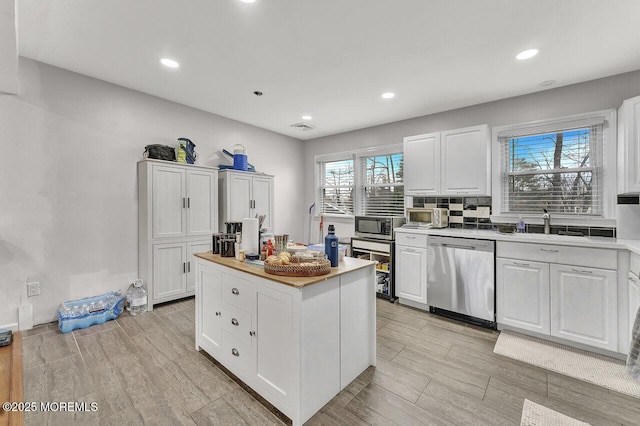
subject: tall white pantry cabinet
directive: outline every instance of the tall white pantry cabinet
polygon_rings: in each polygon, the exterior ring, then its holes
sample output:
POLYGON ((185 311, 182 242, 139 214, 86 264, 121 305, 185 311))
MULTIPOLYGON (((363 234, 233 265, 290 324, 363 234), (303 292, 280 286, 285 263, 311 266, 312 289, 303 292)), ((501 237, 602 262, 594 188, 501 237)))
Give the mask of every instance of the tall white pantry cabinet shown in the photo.
POLYGON ((138 220, 139 224, 138 259, 139 273, 148 293, 148 309, 152 309, 153 305, 193 295, 195 294, 195 267, 190 260, 193 253, 204 252, 212 250, 212 234, 218 230, 218 168, 176 163, 159 160, 146 159, 138 162, 138 220))

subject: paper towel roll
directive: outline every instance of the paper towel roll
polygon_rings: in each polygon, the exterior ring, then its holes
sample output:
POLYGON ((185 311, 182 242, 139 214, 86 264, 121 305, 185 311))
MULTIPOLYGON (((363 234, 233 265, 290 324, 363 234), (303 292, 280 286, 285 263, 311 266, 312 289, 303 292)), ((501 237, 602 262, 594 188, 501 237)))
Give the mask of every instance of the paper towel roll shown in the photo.
POLYGON ((259 253, 259 224, 257 218, 242 218, 242 237, 241 248, 247 253, 259 253))

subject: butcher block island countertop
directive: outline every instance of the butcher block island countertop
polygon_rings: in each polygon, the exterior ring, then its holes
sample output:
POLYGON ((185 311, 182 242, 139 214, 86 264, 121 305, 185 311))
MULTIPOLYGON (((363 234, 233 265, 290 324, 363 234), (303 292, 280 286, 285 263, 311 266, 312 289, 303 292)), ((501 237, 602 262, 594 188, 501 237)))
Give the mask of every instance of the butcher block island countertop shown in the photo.
POLYGON ((312 277, 289 277, 266 274, 261 266, 246 264, 233 258, 225 258, 209 253, 198 253, 190 259, 196 266, 195 282, 196 302, 196 349, 205 351, 241 380, 292 420, 294 426, 302 425, 306 421, 365 370, 376 363, 376 285, 375 262, 351 258, 346 258, 327 275, 312 277))
POLYGON ((232 257, 225 257, 209 252, 204 253, 198 253, 194 256, 244 272, 294 287, 300 288, 326 280, 352 271, 370 266, 376 262, 347 257, 340 261, 338 267, 331 268, 331 272, 325 275, 306 277, 294 277, 273 275, 265 272, 263 267, 255 265, 247 264, 232 257))

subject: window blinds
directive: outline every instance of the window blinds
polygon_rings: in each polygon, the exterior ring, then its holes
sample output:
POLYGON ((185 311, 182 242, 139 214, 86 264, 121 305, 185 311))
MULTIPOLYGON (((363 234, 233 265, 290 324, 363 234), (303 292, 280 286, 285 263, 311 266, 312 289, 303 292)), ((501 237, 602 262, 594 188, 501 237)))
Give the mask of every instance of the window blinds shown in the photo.
POLYGON ((383 155, 360 157, 360 205, 361 214, 373 216, 404 216, 404 188, 402 176, 403 162, 403 153, 398 153, 383 155))
POLYGON ((320 184, 319 188, 320 212, 328 214, 344 214, 353 215, 354 202, 354 159, 344 159, 346 160, 329 161, 320 163, 320 184))
POLYGON ((545 127, 520 129, 499 134, 500 150, 502 169, 502 211, 506 213, 541 213, 544 207, 552 213, 590 215, 602 215, 603 171, 604 123, 602 119, 588 119, 574 122, 567 122, 545 127))

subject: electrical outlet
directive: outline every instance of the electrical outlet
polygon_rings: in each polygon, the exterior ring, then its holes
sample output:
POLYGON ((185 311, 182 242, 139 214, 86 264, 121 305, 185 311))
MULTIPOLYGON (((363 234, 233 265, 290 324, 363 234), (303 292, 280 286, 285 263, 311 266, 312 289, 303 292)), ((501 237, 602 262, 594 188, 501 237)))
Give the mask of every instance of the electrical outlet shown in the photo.
POLYGON ((32 283, 27 283, 27 296, 29 297, 33 296, 40 295, 41 291, 41 289, 40 282, 30 282, 32 283))

